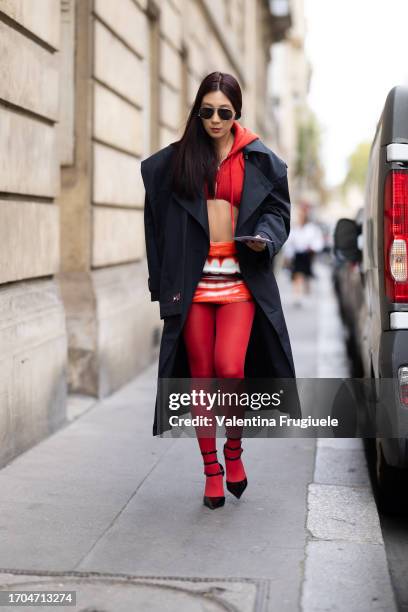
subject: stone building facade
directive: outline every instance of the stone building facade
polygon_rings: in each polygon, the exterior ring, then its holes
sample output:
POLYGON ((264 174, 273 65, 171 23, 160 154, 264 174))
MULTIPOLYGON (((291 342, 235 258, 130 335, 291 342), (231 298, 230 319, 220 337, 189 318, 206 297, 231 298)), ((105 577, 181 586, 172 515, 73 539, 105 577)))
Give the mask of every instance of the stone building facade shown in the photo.
POLYGON ((0 0, 0 259, 0 465, 5 463, 64 424, 69 392, 101 399, 126 383, 157 356, 161 327, 157 305, 149 302, 143 231, 144 192, 140 172, 140 160, 180 137, 186 117, 201 79, 212 70, 230 71, 239 79, 245 95, 242 122, 267 139, 270 133, 266 84, 271 44, 284 37, 290 20, 288 15, 274 15, 273 4, 264 0, 106 0, 0 0))
POLYGON ((284 39, 273 47, 272 60, 269 65, 269 82, 271 106, 275 122, 276 146, 288 165, 290 184, 295 203, 301 195, 299 186, 296 181, 294 172, 296 165, 299 126, 308 115, 308 96, 312 73, 311 65, 305 51, 307 24, 305 19, 304 0, 287 0, 290 8, 291 23, 284 39))

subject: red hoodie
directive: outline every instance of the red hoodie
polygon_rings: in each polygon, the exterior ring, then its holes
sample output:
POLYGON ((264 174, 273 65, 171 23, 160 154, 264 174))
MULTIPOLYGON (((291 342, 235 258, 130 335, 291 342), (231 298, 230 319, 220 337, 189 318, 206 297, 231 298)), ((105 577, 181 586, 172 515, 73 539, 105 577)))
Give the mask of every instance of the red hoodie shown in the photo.
MULTIPOLYGON (((216 190, 214 198, 225 199, 238 208, 241 198, 244 176, 244 165, 243 148, 251 142, 259 138, 259 136, 247 128, 241 126, 238 121, 234 120, 232 130, 234 134, 234 142, 232 147, 226 158, 222 161, 217 174, 216 181, 216 190)), ((209 199, 207 183, 205 186, 205 198, 209 199)), ((234 223, 231 205, 231 219, 234 234, 234 223)))

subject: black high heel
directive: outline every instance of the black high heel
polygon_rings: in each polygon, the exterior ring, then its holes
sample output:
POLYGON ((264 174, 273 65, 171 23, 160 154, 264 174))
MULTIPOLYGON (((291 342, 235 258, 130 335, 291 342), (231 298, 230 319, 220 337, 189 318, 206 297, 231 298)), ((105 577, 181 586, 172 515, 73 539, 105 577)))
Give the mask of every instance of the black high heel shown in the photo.
MULTIPOLYGON (((204 505, 211 509, 215 509, 224 506, 225 502, 225 496, 218 496, 212 497, 204 495, 203 500, 204 505)), ((224 469, 222 465, 217 460, 209 462, 204 462, 204 465, 218 464, 221 470, 212 474, 207 474, 204 468, 204 476, 208 477, 220 475, 224 475, 224 469)), ((217 450, 213 451, 206 451, 200 454, 205 455, 217 453, 217 450)))
MULTIPOLYGON (((229 492, 239 499, 243 493, 246 488, 248 483, 247 477, 240 481, 233 482, 226 480, 226 486, 229 492)), ((224 457, 226 461, 231 461, 240 459, 242 453, 244 449, 241 446, 241 442, 239 447, 234 448, 228 446, 226 442, 224 445, 224 457), (225 453, 225 449, 232 451, 238 452, 239 450, 239 455, 236 457, 227 457, 225 453)))

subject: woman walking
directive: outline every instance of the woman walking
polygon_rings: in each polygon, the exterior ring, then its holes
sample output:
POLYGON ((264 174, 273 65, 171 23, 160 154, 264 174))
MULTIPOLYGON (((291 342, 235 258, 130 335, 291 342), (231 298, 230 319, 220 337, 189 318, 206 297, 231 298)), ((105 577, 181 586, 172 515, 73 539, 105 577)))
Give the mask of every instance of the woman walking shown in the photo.
POLYGON ((298 210, 298 224, 293 227, 289 237, 283 249, 286 262, 291 272, 292 287, 294 300, 293 301, 293 306, 302 306, 304 296, 310 294, 310 280, 314 277, 313 270, 313 263, 314 255, 322 251, 324 247, 324 242, 323 235, 318 225, 312 222, 309 218, 308 206, 301 205, 298 210))
MULTIPOLYGON (((214 71, 204 79, 199 88, 181 139, 154 154, 142 162, 141 170, 145 188, 145 232, 151 299, 160 302, 160 315, 164 322, 159 361, 158 378, 195 378, 294 377, 295 373, 289 339, 271 261, 287 238, 290 226, 290 209, 286 164, 264 145, 256 134, 238 123, 242 106, 242 94, 237 80, 229 74, 214 71), (241 236, 248 236, 253 239, 235 240, 241 236)), ((203 457, 205 479, 204 504, 212 510, 225 504, 223 483, 224 469, 217 457, 215 430, 207 430, 204 437, 197 432, 198 444, 203 457)), ((242 459, 241 431, 226 429, 227 438, 224 449, 227 489, 239 499, 248 483, 242 459)), ((162 422, 157 397, 153 435, 161 434, 169 425, 162 422)))

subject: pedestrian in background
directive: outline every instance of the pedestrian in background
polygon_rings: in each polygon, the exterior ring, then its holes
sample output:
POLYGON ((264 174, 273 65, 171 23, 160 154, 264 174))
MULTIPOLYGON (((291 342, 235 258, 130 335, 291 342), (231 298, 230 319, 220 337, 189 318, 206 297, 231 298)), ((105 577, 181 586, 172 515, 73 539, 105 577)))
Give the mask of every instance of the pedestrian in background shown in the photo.
POLYGON ((313 270, 313 262, 315 254, 321 252, 324 248, 324 238, 320 227, 310 219, 308 205, 302 204, 298 210, 298 220, 297 225, 293 226, 289 237, 284 247, 284 251, 285 265, 290 271, 292 281, 293 301, 293 305, 297 306, 301 306, 304 300, 304 296, 310 293, 310 279, 314 277, 313 270))
MULTIPOLYGON (((239 84, 232 75, 214 71, 204 78, 199 88, 182 137, 143 161, 141 167, 145 189, 145 232, 151 299, 160 302, 160 315, 164 322, 158 369, 158 378, 218 378, 241 379, 245 377, 295 378, 291 348, 272 265, 273 258, 286 240, 290 230, 290 206, 286 164, 251 131, 237 123, 241 115, 242 96, 239 84)), ((207 428, 204 434, 197 428, 196 432, 203 459, 206 478, 204 504, 212 509, 224 505, 223 466, 217 461, 216 434, 215 427, 207 428)), ((224 446, 227 489, 239 499, 247 485, 247 478, 242 459, 242 427, 226 431, 227 440, 224 446)), ((153 436, 171 427, 160 412, 156 394, 156 403, 153 436)))

